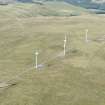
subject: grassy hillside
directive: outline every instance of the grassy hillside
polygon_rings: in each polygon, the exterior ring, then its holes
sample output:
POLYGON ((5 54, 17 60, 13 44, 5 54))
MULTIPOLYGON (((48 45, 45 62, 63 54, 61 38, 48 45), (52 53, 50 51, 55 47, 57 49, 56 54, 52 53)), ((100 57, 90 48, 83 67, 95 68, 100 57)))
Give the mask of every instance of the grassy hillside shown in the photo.
MULTIPOLYGON (((87 9, 93 9, 104 10, 105 12, 105 1, 103 0, 63 0, 71 4, 78 6, 83 7, 87 9)), ((101 12, 100 13, 101 15, 101 12)))
POLYGON ((2 5, 6 5, 17 2, 24 3, 34 3, 41 4, 45 3, 49 1, 52 2, 56 1, 57 2, 64 2, 72 4, 78 6, 83 7, 89 9, 95 9, 104 10, 105 12, 105 0, 0 0, 0 4, 2 5))
POLYGON ((46 105, 59 105, 57 104, 64 105, 72 104, 75 105, 104 105, 105 101, 105 96, 104 92, 105 86, 105 70, 104 72, 105 64, 105 51, 103 42, 95 41, 95 39, 103 37, 104 33, 105 33, 104 28, 104 22, 105 22, 104 18, 88 16, 89 17, 81 16, 79 17, 65 18, 55 17, 49 18, 45 17, 35 18, 19 18, 19 21, 14 20, 9 18, 5 19, 4 18, 0 18, 0 59, 0 81, 3 82, 10 80, 11 83, 15 81, 16 85, 5 88, 0 88, 0 101, 1 105, 46 105), (69 50, 65 58, 59 55, 63 50, 63 41, 65 33, 68 33, 68 37, 67 50, 69 50), (40 64, 44 63, 43 68, 39 69, 39 71, 34 68, 35 56, 34 54, 37 49, 40 52, 38 62, 40 64), (94 39, 94 41, 89 43, 85 43, 84 31, 87 27, 89 30, 89 38, 94 39), (17 75, 19 75, 23 72, 27 71, 28 69, 29 71, 23 74, 17 78, 17 75), (52 58, 56 59, 51 60, 52 58), (54 57, 58 56, 57 58, 54 57))
POLYGON ((46 2, 41 5, 39 4, 34 3, 36 4, 29 3, 31 4, 27 3, 26 4, 22 3, 12 4, 5 6, 0 6, 0 11, 1 15, 0 16, 4 15, 3 14, 8 16, 9 14, 10 16, 13 15, 11 16, 25 17, 41 16, 70 16, 74 15, 74 16, 78 15, 85 14, 86 10, 85 9, 76 7, 64 2, 46 2))
MULTIPOLYGON (((37 8, 42 8, 42 6, 38 6, 34 4, 20 4, 4 6, 0 6, 0 86, 1 88, 1 83, 14 83, 16 84, 11 86, 5 87, 0 89, 0 105, 104 105, 105 103, 105 50, 104 46, 105 46, 104 40, 99 40, 105 38, 105 29, 104 31, 105 23, 105 18, 96 16, 88 15, 78 8, 78 10, 76 7, 60 5, 59 7, 56 2, 54 9, 63 11, 61 9, 62 6, 66 10, 71 9, 69 10, 74 10, 83 12, 84 14, 80 16, 71 17, 53 16, 48 17, 48 16, 44 17, 44 15, 39 15, 39 10, 36 13, 37 8), (38 64, 43 64, 43 67, 37 70, 34 68, 35 60, 35 50, 39 51, 38 64), (62 57, 63 49, 63 42, 65 34, 67 34, 67 53, 66 57, 62 57), (91 41, 87 43, 85 41, 85 29, 89 29, 89 33, 88 36, 91 41), (36 11, 35 12, 30 10, 32 9, 36 11)), ((49 8, 53 7, 53 4, 49 2, 45 4, 49 8)), ((40 9, 45 12, 46 9, 40 9)))

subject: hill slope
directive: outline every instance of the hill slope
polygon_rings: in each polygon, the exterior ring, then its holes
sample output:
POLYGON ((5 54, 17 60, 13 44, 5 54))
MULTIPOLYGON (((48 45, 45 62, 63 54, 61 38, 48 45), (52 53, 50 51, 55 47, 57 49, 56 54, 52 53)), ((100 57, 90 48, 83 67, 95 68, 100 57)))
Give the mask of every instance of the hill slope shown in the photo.
POLYGON ((22 17, 26 17, 41 16, 75 16, 79 15, 84 14, 87 12, 85 9, 78 7, 76 7, 65 2, 45 2, 41 4, 37 3, 20 3, 10 4, 6 6, 0 6, 0 13, 3 14, 8 15, 6 14, 11 15, 9 14, 16 16, 22 17))
POLYGON ((105 23, 105 18, 102 18, 93 16, 89 16, 63 17, 37 17, 29 18, 31 17, 23 18, 25 17, 20 17, 16 19, 13 15, 8 13, 7 15, 3 12, 4 15, 0 15, 0 74, 0 82, 4 82, 9 81, 9 83, 14 83, 17 84, 12 86, 0 88, 0 104, 3 105, 105 105, 105 73, 105 40, 102 42, 95 39, 99 38, 100 39, 101 37, 105 38, 105 29, 104 31, 105 23), (36 70, 34 66, 35 66, 35 50, 39 51, 38 60, 38 64, 44 64, 41 69, 36 70), (63 42, 65 34, 67 34, 67 50, 66 57, 63 57, 63 42), (89 36, 88 34, 89 39, 94 40, 87 43, 85 41, 85 29, 89 28, 89 36))
POLYGON ((103 0, 63 0, 71 4, 83 7, 89 9, 96 9, 105 10, 105 1, 103 0))
MULTIPOLYGON (((87 9, 95 9, 104 10, 104 12, 102 11, 98 12, 100 13, 104 13, 105 11, 105 1, 103 0, 56 0, 57 1, 60 3, 60 2, 64 2, 74 5, 86 8, 87 9)), ((47 2, 50 1, 54 2, 55 0, 4 0, 0 0, 0 3, 1 5, 13 3, 15 2, 16 4, 17 2, 24 3, 30 3, 41 4, 42 6, 42 4, 47 2)))
POLYGON ((29 3, 23 4, 25 3, 12 4, 4 6, 0 6, 0 85, 6 84, 5 85, 3 88, 0 88, 0 105, 105 105, 105 44, 105 18, 91 15, 84 15, 88 14, 86 10, 81 8, 70 5, 64 2, 44 2, 44 4, 36 3, 35 4, 29 3), (66 33, 67 38, 66 57, 63 56, 63 41, 66 33), (38 59, 38 66, 41 68, 35 69, 35 52, 37 51, 39 52, 38 59), (89 28, 89 32, 88 36, 89 42, 85 42, 85 30, 89 28), (81 16, 70 16, 74 13, 81 13, 81 16), (8 84, 15 84, 13 85, 6 85, 8 84))

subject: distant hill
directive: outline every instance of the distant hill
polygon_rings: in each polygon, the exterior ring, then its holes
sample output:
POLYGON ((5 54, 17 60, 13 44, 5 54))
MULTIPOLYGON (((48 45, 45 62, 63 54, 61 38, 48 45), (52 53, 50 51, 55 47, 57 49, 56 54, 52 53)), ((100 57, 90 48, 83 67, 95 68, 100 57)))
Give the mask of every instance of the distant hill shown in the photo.
POLYGON ((14 16, 23 17, 27 17, 42 16, 78 16, 83 14, 87 14, 89 12, 86 9, 79 7, 74 6, 66 2, 57 1, 53 1, 39 2, 34 1, 34 3, 16 3, 13 5, 9 5, 5 7, 7 8, 4 8, 0 7, 0 13, 7 14, 13 14, 14 16))
POLYGON ((92 2, 97 3, 105 3, 105 0, 92 0, 92 2))
POLYGON ((105 10, 105 0, 18 0, 16 1, 25 2, 34 2, 38 1, 36 2, 40 1, 38 2, 43 1, 43 2, 50 1, 63 1, 74 5, 83 7, 89 9, 94 9, 105 10))
POLYGON ((38 2, 36 3, 40 2, 44 2, 53 1, 57 1, 62 2, 63 1, 74 5, 83 7, 89 9, 99 9, 103 10, 101 9, 105 10, 105 0, 0 0, 0 4, 5 4, 13 2, 17 2, 30 3, 28 2, 33 3, 34 3, 38 2))
POLYGON ((3 5, 7 5, 7 4, 15 2, 15 0, 0 0, 0 4, 3 5))
POLYGON ((105 0, 64 0, 67 2, 74 5, 83 7, 89 9, 94 9, 105 10, 105 0))
MULTIPOLYGON (((99 14, 104 13, 105 13, 105 0, 0 0, 0 4, 2 5, 6 5, 10 3, 18 2, 23 3, 31 3, 38 4, 42 5, 47 3, 48 2, 59 2, 59 6, 60 4, 61 3, 63 2, 67 4, 68 2, 68 4, 77 6, 88 9, 92 10, 92 13, 94 11, 96 13, 101 13, 99 14)), ((56 3, 55 4, 56 6, 56 3)))
POLYGON ((73 5, 82 7, 88 9, 93 10, 91 11, 97 14, 105 14, 105 0, 63 0, 73 5))

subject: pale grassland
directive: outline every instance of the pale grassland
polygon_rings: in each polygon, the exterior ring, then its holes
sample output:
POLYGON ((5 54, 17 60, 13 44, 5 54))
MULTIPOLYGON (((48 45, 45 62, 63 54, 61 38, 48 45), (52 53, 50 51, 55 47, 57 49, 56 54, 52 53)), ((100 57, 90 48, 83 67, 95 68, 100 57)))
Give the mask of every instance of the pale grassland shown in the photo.
POLYGON ((89 28, 89 38, 93 40, 99 38, 103 37, 105 34, 104 26, 105 28, 105 21, 104 17, 100 17, 89 15, 85 15, 74 17, 41 17, 43 16, 37 17, 21 17, 18 19, 14 18, 17 16, 13 15, 7 13, 8 17, 6 17, 6 13, 3 12, 4 16, 0 15, 0 82, 11 80, 11 82, 15 81, 16 85, 6 88, 0 89, 0 105, 105 105, 105 50, 105 46, 104 41, 92 41, 88 43, 85 42, 85 29, 89 28), (54 57, 63 51, 63 40, 66 33, 68 38, 67 49, 71 49, 67 53, 66 58, 60 57, 50 61, 54 57), (40 71, 34 69, 33 64, 34 66, 34 54, 37 49, 40 53, 38 63, 40 64, 46 61, 48 61, 40 71), (22 75, 19 79, 10 80, 15 76, 28 69, 33 67, 33 69, 26 73, 22 75))

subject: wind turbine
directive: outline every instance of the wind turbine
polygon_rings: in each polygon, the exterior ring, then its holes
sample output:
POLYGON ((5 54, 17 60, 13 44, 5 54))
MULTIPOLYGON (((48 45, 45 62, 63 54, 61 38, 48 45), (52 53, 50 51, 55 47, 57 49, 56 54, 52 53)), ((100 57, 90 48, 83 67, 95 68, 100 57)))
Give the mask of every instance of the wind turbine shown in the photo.
POLYGON ((35 53, 35 67, 37 70, 38 66, 38 56, 39 54, 37 50, 35 53))
POLYGON ((65 34, 64 45, 64 57, 66 54, 66 46, 67 40, 67 36, 65 34))

